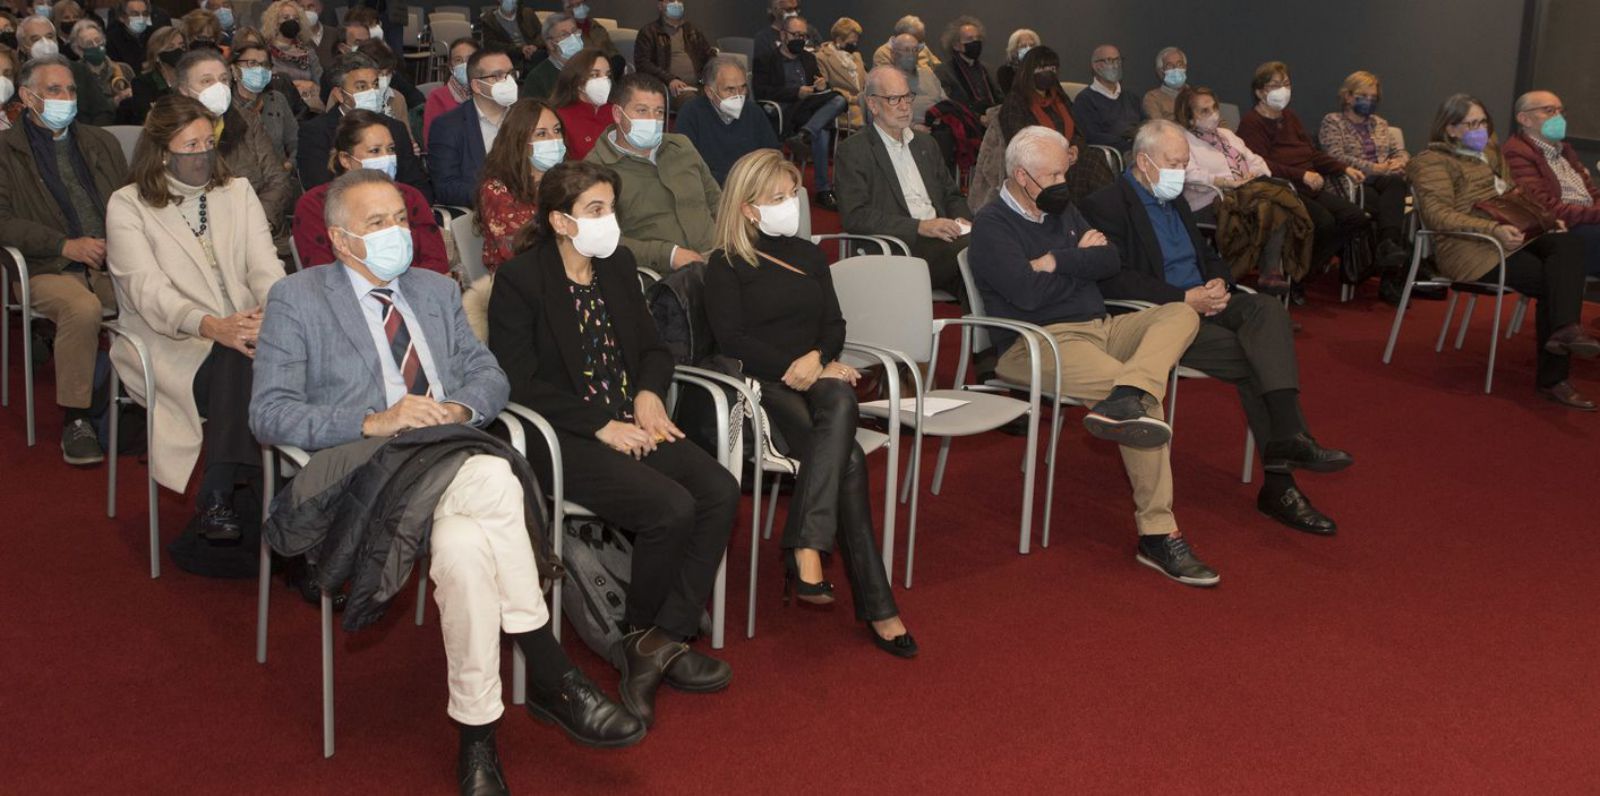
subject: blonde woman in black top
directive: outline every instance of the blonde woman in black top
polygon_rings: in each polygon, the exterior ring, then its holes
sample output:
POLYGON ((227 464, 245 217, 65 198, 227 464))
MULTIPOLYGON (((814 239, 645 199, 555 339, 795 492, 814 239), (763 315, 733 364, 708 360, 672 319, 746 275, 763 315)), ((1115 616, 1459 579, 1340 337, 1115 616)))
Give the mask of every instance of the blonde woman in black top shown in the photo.
POLYGON ((833 586, 823 578, 823 557, 838 543, 851 587, 857 619, 868 623, 874 644, 895 656, 913 657, 918 647, 901 620, 874 536, 868 499, 865 456, 854 440, 859 414, 853 387, 860 373, 837 359, 845 339, 845 326, 824 255, 816 245, 798 235, 800 172, 776 150, 758 150, 736 161, 725 183, 716 225, 716 250, 708 262, 704 294, 712 330, 721 353, 742 361, 745 373, 762 382, 762 404, 791 456, 801 463, 782 542, 786 599, 792 591, 807 604, 833 603, 833 586))

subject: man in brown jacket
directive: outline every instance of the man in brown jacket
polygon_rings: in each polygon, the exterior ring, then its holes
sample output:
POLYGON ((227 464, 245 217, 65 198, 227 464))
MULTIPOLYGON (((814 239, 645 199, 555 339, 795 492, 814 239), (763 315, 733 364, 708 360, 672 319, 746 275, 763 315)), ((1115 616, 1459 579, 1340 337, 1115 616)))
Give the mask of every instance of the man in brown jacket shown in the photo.
POLYGON ((696 94, 705 65, 716 53, 714 46, 701 30, 685 18, 685 4, 680 0, 658 0, 658 17, 640 30, 635 44, 634 63, 637 71, 655 78, 667 86, 672 106, 676 108, 696 94))
POLYGON ((69 62, 60 55, 44 55, 27 62, 17 76, 18 96, 26 111, 13 127, 0 134, 0 245, 16 248, 25 260, 33 310, 55 323, 56 402, 64 409, 63 456, 69 464, 84 465, 102 462, 104 455, 88 418, 102 309, 116 306, 110 280, 105 271, 105 214, 110 194, 127 181, 127 164, 117 141, 107 132, 85 124, 75 124, 77 91, 69 62))

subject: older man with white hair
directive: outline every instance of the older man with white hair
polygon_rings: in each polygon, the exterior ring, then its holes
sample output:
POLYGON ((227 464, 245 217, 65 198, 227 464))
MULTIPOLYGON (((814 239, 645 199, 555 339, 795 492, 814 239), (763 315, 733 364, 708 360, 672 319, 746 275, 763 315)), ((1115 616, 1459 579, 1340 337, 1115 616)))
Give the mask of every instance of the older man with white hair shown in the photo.
MULTIPOLYGON (((114 119, 115 110, 110 98, 102 88, 86 62, 82 60, 69 60, 69 67, 77 87, 77 119, 85 123, 98 126, 110 125, 114 119)), ((18 25, 18 48, 25 61, 62 53, 62 36, 48 17, 36 15, 23 19, 18 25)))
MULTIPOLYGON (((1173 512, 1173 487, 1169 450, 1171 430, 1158 416, 1169 373, 1194 337, 1200 323, 1195 311, 1181 302, 1121 315, 1108 315, 1098 283, 1121 270, 1118 250, 1072 206, 1065 176, 1072 160, 1067 140, 1053 129, 1030 125, 1014 135, 1005 152, 1005 179, 997 200, 982 208, 974 222, 969 262, 986 314, 1041 325, 1060 347, 1060 360, 1043 362, 1043 377, 1052 385, 1059 371, 1063 395, 1096 403, 1083 422, 1092 435, 1118 443, 1133 492, 1138 535, 1137 561, 1179 582, 1197 587, 1218 584, 1219 574, 1197 557, 1180 531, 1173 512)), ((1013 334, 992 332, 999 356, 995 372, 1010 382, 1027 383, 1030 367, 1026 343, 1013 334)))
POLYGON ((1174 120, 1176 98, 1188 82, 1187 63, 1187 56, 1179 47, 1169 46, 1159 51, 1156 57, 1156 72, 1162 84, 1145 92, 1142 102, 1142 111, 1146 119, 1174 120))
POLYGON ((1345 451, 1322 447, 1309 433, 1299 402, 1300 382, 1290 319, 1282 302, 1262 294, 1233 292, 1229 267, 1216 255, 1200 234, 1182 194, 1189 151, 1185 130, 1173 122, 1157 120, 1143 124, 1135 138, 1130 168, 1123 178, 1086 198, 1083 210, 1120 252, 1122 269, 1100 281, 1107 298, 1138 300, 1164 306, 1187 305, 1203 318, 1198 333, 1179 363, 1235 385, 1256 440, 1261 446, 1265 476, 1256 506, 1265 515, 1298 531, 1331 536, 1338 529, 1334 521, 1316 509, 1296 485, 1292 471, 1335 472, 1354 463, 1345 451))

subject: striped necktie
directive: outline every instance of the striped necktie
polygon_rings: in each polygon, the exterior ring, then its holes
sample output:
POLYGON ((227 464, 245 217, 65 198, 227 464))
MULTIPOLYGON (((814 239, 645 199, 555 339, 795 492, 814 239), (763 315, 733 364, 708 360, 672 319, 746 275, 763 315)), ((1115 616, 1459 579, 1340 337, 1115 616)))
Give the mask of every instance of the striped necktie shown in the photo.
POLYGON ((369 293, 383 308, 382 323, 388 339, 392 356, 400 371, 408 392, 414 395, 426 395, 429 391, 429 383, 421 365, 420 358, 403 317, 395 303, 392 288, 374 288, 369 293))

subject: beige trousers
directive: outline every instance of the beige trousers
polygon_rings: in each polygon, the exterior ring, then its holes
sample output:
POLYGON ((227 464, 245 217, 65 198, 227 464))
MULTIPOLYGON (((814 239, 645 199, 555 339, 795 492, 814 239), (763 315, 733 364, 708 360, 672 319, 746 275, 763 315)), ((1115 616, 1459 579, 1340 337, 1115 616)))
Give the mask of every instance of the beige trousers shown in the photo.
POLYGON ((537 572, 534 555, 524 520, 524 491, 505 460, 493 456, 475 455, 466 460, 434 509, 429 576, 435 581, 434 596, 439 609, 448 671, 448 716, 465 725, 483 725, 497 720, 503 712, 501 689, 501 631, 512 634, 533 631, 550 620, 537 572))
POLYGON ((54 346, 56 401, 62 407, 86 409, 91 405, 95 356, 98 349, 103 308, 115 308, 116 302, 110 277, 103 271, 89 270, 87 278, 81 273, 43 274, 30 276, 30 292, 33 311, 51 320, 57 326, 54 346))
MULTIPOLYGON (((1170 372, 1194 338, 1199 328, 1199 316, 1187 304, 1173 303, 1151 309, 1084 322, 1056 324, 1045 327, 1061 348, 1059 366, 1063 395, 1091 402, 1105 398, 1115 386, 1132 386, 1155 397, 1150 412, 1159 418, 1170 372)), ((1140 535, 1166 535, 1178 529, 1172 508, 1173 492, 1169 446, 1144 451, 1123 446, 1120 453, 1133 491, 1136 526, 1140 535)), ((998 359, 996 374, 1010 382, 1026 384, 1030 376, 1027 344, 1019 339, 998 359)), ((1047 389, 1054 384, 1056 366, 1046 356, 1040 371, 1047 389)))

